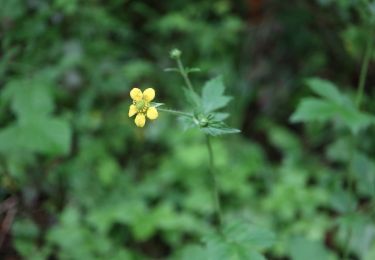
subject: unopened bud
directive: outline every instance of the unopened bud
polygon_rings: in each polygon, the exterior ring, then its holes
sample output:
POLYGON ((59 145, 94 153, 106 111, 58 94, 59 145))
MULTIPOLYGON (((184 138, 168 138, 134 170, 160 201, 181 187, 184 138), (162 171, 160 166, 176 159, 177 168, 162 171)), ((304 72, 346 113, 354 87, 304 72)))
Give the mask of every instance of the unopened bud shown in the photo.
POLYGON ((174 48, 176 49, 172 49, 170 53, 170 57, 173 59, 177 59, 181 56, 182 52, 178 49, 174 48))

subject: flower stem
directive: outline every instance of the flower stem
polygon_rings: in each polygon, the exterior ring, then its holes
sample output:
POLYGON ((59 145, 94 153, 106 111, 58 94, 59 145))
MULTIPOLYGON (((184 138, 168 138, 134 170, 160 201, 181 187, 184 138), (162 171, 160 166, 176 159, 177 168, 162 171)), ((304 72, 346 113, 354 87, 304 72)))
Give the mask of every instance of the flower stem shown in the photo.
POLYGON ((164 112, 165 112, 181 116, 192 117, 194 116, 192 114, 180 111, 168 109, 157 108, 159 111, 164 112))
POLYGON ((365 55, 362 63, 359 81, 358 84, 357 94, 356 101, 356 105, 359 109, 361 104, 365 85, 368 70, 368 66, 372 56, 374 43, 375 34, 375 30, 373 28, 373 30, 369 32, 369 36, 366 49, 365 55))
POLYGON ((181 57, 177 57, 176 60, 178 68, 179 71, 184 80, 186 85, 190 90, 194 92, 194 89, 186 71, 185 67, 184 67, 180 58, 181 57))
POLYGON ((220 202, 219 193, 218 187, 215 174, 214 171, 214 157, 211 143, 210 136, 206 135, 205 134, 207 149, 208 147, 209 161, 209 173, 211 181, 212 187, 213 197, 215 206, 216 216, 216 221, 219 227, 219 229, 222 225, 222 214, 220 202))

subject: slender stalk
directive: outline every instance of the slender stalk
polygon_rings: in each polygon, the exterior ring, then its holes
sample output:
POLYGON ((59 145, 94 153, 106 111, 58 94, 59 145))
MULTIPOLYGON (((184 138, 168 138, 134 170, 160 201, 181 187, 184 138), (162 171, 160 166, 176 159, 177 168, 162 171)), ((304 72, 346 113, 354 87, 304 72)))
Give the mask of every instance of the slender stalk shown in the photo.
POLYGON ((157 108, 159 111, 164 112, 170 113, 176 115, 189 117, 193 117, 193 115, 192 114, 180 111, 174 110, 169 109, 157 108))
POLYGON ((222 214, 219 196, 219 192, 215 174, 214 169, 214 157, 211 143, 209 135, 205 135, 206 139, 206 144, 208 149, 209 159, 209 173, 211 181, 212 187, 213 196, 216 214, 216 218, 219 228, 222 226, 222 214))
POLYGON ((356 101, 356 105, 359 109, 361 104, 363 96, 366 79, 368 70, 368 66, 372 56, 374 44, 375 35, 375 31, 374 28, 371 32, 370 30, 368 41, 364 58, 362 63, 358 85, 356 101))
POLYGON ((176 60, 178 67, 180 73, 184 80, 186 85, 190 90, 194 92, 194 89, 186 71, 185 67, 184 67, 180 58, 179 56, 176 60))
POLYGON ((344 260, 348 260, 350 259, 349 256, 349 248, 351 240, 352 233, 352 229, 353 228, 349 227, 349 232, 348 230, 347 238, 345 242, 343 257, 344 260))
MULTIPOLYGON (((373 51, 374 42, 375 34, 375 30, 373 29, 369 32, 369 36, 365 53, 364 58, 362 62, 360 74, 358 83, 356 101, 356 105, 359 110, 360 108, 363 97, 364 90, 368 71, 368 66, 370 62, 373 51)), ((353 140, 350 157, 349 164, 348 177, 347 175, 348 181, 348 191, 354 195, 355 191, 354 183, 353 168, 354 155, 356 143, 356 136, 351 137, 353 140)), ((352 237, 352 227, 348 227, 350 228, 348 232, 344 247, 344 252, 343 259, 349 259, 349 248, 352 237)), ((351 213, 356 210, 355 208, 351 213)))

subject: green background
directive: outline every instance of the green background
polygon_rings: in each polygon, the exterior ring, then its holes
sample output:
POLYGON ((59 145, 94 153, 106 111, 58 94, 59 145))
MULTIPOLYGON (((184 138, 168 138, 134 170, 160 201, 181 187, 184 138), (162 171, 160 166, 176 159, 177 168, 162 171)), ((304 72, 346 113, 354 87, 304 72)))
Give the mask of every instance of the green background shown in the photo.
MULTIPOLYGON (((183 131, 174 115, 160 113, 159 118, 139 130, 128 117, 129 89, 153 87, 156 91, 156 102, 165 103, 168 108, 184 109, 183 80, 175 73, 168 73, 163 70, 174 65, 168 54, 172 48, 180 48, 185 66, 201 68, 201 72, 190 75, 197 90, 209 78, 223 75, 227 94, 234 97, 226 110, 232 114, 227 124, 242 130, 240 134, 213 138, 216 171, 225 220, 230 223, 240 220, 254 224, 247 234, 241 225, 228 230, 234 238, 248 242, 268 259, 342 259, 346 256, 355 259, 375 259, 374 195, 375 191, 375 133, 373 125, 362 123, 358 115, 346 114, 343 124, 335 110, 309 112, 305 124, 291 122, 290 118, 303 97, 314 96, 305 79, 320 77, 335 83, 340 93, 354 100, 361 67, 375 12, 374 1, 348 0, 235 1, 225 0, 166 1, 96 0, 3 0, 0 5, 1 52, 0 65, 0 174, 0 219, 3 227, 0 231, 0 259, 203 259, 200 245, 204 245, 205 237, 216 229, 212 222, 214 210, 208 172, 208 156, 203 134, 197 130, 183 131), (273 232, 272 244, 266 241, 268 232, 273 232), (322 113, 329 118, 315 121, 322 113), (358 123, 360 131, 349 132, 358 123)), ((370 115, 375 113, 375 65, 373 52, 369 66, 364 98, 361 109, 370 115)), ((260 255, 228 255, 208 242, 208 259, 262 259, 260 255)))

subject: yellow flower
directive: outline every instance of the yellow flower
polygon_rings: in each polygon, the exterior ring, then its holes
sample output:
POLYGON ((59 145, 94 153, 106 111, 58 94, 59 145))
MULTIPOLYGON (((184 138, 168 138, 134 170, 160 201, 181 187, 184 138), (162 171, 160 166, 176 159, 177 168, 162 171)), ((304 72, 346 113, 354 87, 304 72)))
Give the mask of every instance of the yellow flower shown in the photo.
POLYGON ((133 100, 133 104, 129 106, 129 117, 136 115, 134 122, 139 127, 143 127, 145 124, 146 120, 146 116, 151 120, 155 120, 158 116, 158 112, 156 108, 150 106, 150 102, 154 99, 155 95, 155 90, 152 88, 148 88, 144 91, 143 92, 138 88, 133 88, 130 92, 130 96, 133 100))

